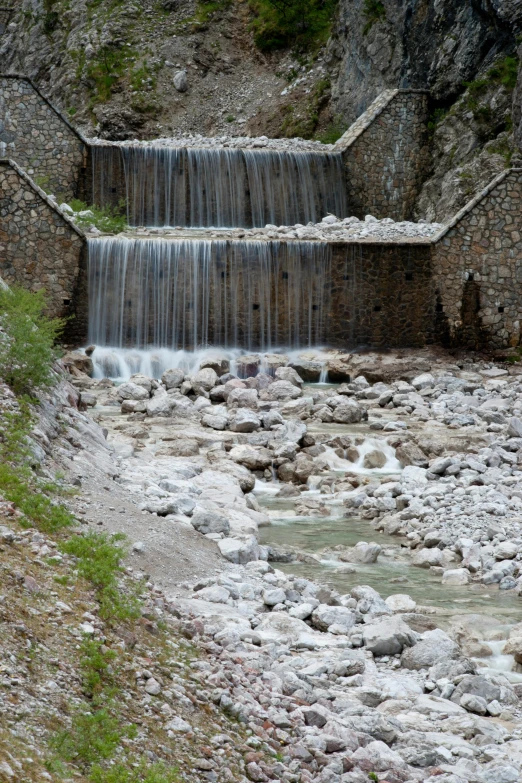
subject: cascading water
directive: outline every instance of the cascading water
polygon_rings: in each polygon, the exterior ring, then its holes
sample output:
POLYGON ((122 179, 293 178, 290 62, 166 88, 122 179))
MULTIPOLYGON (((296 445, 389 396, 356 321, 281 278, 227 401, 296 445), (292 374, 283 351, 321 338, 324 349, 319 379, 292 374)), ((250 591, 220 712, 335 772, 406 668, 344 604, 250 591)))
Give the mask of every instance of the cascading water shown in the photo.
POLYGON ((117 189, 123 194, 120 182, 124 180, 129 224, 136 226, 231 227, 261 227, 267 224, 286 225, 320 221, 328 212, 344 218, 347 214, 345 175, 341 153, 236 149, 215 149, 128 145, 116 146, 93 146, 93 181, 95 200, 101 204, 112 203, 117 189))
POLYGON ((330 276, 331 250, 325 242, 277 242, 228 240, 132 239, 124 237, 89 239, 89 341, 97 346, 94 359, 105 366, 100 374, 121 376, 121 350, 132 349, 129 359, 133 372, 143 369, 140 351, 154 350, 156 361, 151 374, 158 375, 165 366, 174 366, 172 353, 183 351, 196 351, 212 346, 267 351, 283 346, 292 349, 321 344, 325 339, 325 330, 330 301, 330 276))

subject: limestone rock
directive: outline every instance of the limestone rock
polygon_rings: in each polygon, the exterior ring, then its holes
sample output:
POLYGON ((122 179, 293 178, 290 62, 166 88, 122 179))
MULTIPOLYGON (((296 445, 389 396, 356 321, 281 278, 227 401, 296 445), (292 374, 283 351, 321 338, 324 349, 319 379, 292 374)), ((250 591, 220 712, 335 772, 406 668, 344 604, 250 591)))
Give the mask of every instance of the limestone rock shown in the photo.
POLYGON ((394 655, 401 652, 404 648, 415 644, 417 636, 400 617, 394 616, 372 622, 364 626, 362 630, 363 638, 367 649, 377 656, 390 655, 394 655))

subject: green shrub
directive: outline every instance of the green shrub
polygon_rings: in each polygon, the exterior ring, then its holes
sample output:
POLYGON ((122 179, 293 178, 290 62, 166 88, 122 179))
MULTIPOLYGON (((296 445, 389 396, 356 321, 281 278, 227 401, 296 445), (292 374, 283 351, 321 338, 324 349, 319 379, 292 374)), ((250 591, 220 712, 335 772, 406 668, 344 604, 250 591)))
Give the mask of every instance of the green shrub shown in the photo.
POLYGON ((135 735, 135 726, 130 726, 122 728, 118 719, 112 711, 113 704, 92 712, 77 712, 73 717, 71 729, 58 732, 51 740, 50 745, 62 760, 79 764, 86 767, 112 757, 124 737, 135 735))
POLYGON ((90 206, 77 199, 73 199, 69 204, 75 213, 90 211, 91 215, 81 215, 75 214, 74 219, 75 223, 81 228, 88 229, 92 225, 104 233, 111 233, 115 234, 120 233, 128 229, 126 218, 124 211, 126 202, 122 201, 115 207, 108 206, 104 207, 90 206))
POLYGON ((125 540, 125 536, 121 534, 110 535, 90 531, 82 535, 76 536, 61 544, 62 551, 77 558, 78 562, 77 566, 79 574, 92 583, 97 592, 97 598, 100 603, 100 616, 104 619, 124 620, 139 617, 139 605, 135 595, 127 596, 119 590, 117 579, 124 570, 120 563, 125 551, 119 544, 125 540))
POLYGON ((29 394, 50 386, 56 381, 52 366, 58 355, 55 342, 63 327, 64 321, 57 319, 49 319, 44 314, 46 304, 44 292, 31 293, 20 287, 14 287, 10 289, 0 289, 0 326, 3 331, 0 334, 0 376, 12 389, 17 394, 29 394))
POLYGON ((251 0, 250 6, 254 14, 254 19, 251 25, 254 35, 255 44, 263 51, 275 50, 291 46, 298 50, 304 50, 320 47, 328 38, 336 5, 336 0, 251 0))
POLYGON ((381 0, 364 0, 363 9, 363 15, 366 19, 366 23, 363 29, 363 35, 366 35, 374 24, 385 19, 386 17, 386 10, 381 0))
POLYGON ((335 144, 343 135, 347 129, 347 126, 341 118, 336 118, 330 122, 328 126, 321 133, 316 136, 317 140, 324 144, 335 144))
POLYGON ((112 650, 105 648, 105 650, 97 640, 85 638, 81 647, 81 656, 80 665, 82 673, 82 682, 85 695, 91 698, 97 697, 105 688, 113 686, 112 665, 118 655, 112 650))
POLYGON ((133 768, 126 764, 117 764, 106 769, 96 765, 91 771, 89 779, 94 783, 178 783, 180 778, 176 769, 167 766, 161 762, 150 765, 143 762, 137 768, 133 768))

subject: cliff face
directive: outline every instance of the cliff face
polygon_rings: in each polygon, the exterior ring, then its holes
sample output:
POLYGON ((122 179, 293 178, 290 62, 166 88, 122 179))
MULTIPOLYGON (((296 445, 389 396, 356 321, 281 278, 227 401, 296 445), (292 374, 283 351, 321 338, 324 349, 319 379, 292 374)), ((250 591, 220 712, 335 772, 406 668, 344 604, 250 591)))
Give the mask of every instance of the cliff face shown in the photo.
POLYGON ((249 27, 252 18, 247 2, 220 0, 205 5, 195 0, 57 0, 22 0, 0 42, 1 69, 29 74, 82 131, 111 139, 144 138, 189 133, 320 137, 323 129, 343 131, 384 88, 405 87, 428 89, 432 97, 431 119, 432 165, 417 203, 417 216, 441 221, 453 214, 522 150, 522 71, 517 79, 522 45, 517 55, 517 39, 522 33, 522 1, 511 0, 340 0, 328 46, 306 59, 286 51, 264 55, 256 49, 249 27))
POLYGON ((429 89, 432 97, 432 169, 419 198, 417 209, 418 217, 440 220, 450 217, 478 190, 510 162, 514 152, 513 127, 517 126, 520 141, 520 87, 513 102, 513 89, 516 78, 516 40, 522 29, 522 4, 517 0, 372 0, 341 0, 338 15, 329 46, 328 60, 333 78, 332 111, 349 123, 364 110, 381 90, 392 87, 409 87, 429 89))

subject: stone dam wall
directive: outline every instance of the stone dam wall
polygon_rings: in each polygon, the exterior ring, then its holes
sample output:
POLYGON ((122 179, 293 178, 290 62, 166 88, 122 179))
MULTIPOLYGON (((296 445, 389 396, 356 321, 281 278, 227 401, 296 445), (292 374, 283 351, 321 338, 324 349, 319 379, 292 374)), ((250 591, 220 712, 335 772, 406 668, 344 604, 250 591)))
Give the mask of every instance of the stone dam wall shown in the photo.
POLYGON ((419 90, 389 90, 383 92, 361 116, 357 119, 336 144, 336 149, 342 151, 346 171, 347 197, 351 214, 363 219, 366 214, 371 214, 381 219, 387 217, 399 221, 412 219, 415 203, 423 182, 429 172, 430 156, 427 126, 428 120, 428 92, 419 90))
POLYGON ((87 160, 87 145, 81 136, 68 121, 39 91, 29 79, 15 75, 0 75, 0 157, 10 157, 31 176, 33 180, 47 192, 51 192, 63 200, 85 197, 85 179, 87 160))
POLYGON ((15 162, 0 158, 0 277, 9 285, 18 285, 34 291, 44 288, 47 295, 50 316, 68 318, 65 335, 67 342, 82 342, 86 333, 87 303, 88 295, 85 283, 86 245, 84 235, 47 197, 15 162))
MULTIPOLYGON (((435 343, 473 348, 504 348, 520 344, 522 260, 522 169, 507 170, 478 194, 434 240, 379 243, 368 241, 331 244, 331 274, 325 282, 330 288, 328 343, 341 347, 371 346, 375 347, 412 346, 435 343)), ((15 160, 0 160, 0 275, 8 282, 47 290, 51 315, 75 316, 68 326, 67 341, 81 343, 86 340, 88 312, 86 239, 34 182, 49 183, 60 197, 78 195, 89 201, 92 185, 90 149, 63 116, 24 77, 0 76, 0 149, 15 156, 15 160)), ((406 217, 422 175, 427 153, 423 125, 427 104, 426 94, 414 91, 393 91, 380 97, 340 141, 352 190, 348 192, 351 211, 384 217, 388 208, 397 216, 406 217)), ((121 169, 115 160, 115 168, 107 171, 116 193, 121 184, 121 169)))

